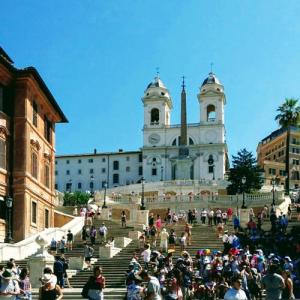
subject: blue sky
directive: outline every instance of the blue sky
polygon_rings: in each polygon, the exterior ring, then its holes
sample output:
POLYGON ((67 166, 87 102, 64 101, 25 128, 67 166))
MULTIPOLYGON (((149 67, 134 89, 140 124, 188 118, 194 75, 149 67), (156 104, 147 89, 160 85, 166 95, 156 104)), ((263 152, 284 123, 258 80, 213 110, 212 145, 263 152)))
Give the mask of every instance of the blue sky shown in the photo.
POLYGON ((213 70, 224 85, 227 99, 225 114, 226 137, 230 156, 245 147, 255 153, 258 141, 277 128, 275 121, 276 109, 286 97, 300 97, 300 24, 299 19, 300 1, 182 1, 140 0, 88 1, 56 1, 23 1, 11 0, 1 2, 0 44, 15 62, 15 67, 35 66, 38 70, 69 120, 69 124, 58 124, 56 146, 58 154, 93 152, 94 147, 100 151, 135 150, 142 146, 143 107, 141 100, 145 88, 155 75, 156 67, 160 67, 160 75, 172 95, 174 107, 171 119, 172 123, 179 123, 181 75, 186 75, 188 109, 188 122, 199 122, 199 107, 196 95, 202 82, 210 70, 210 62, 214 63, 213 70))

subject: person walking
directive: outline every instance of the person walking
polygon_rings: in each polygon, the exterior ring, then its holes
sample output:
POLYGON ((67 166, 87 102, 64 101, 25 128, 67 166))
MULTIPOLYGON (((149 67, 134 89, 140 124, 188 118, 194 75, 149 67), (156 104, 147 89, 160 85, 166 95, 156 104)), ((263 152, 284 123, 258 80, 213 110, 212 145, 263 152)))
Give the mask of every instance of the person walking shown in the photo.
POLYGON ((63 236, 60 241, 59 244, 59 250, 61 254, 64 254, 65 253, 66 243, 65 237, 63 236))
POLYGON ((151 252, 149 244, 145 244, 144 250, 141 254, 142 257, 144 262, 144 269, 147 270, 148 270, 150 260, 151 256, 151 252))
POLYGON ((84 241, 86 241, 88 237, 88 233, 85 224, 82 228, 82 234, 81 232, 82 241, 86 242, 84 241))
POLYGON ((121 214, 121 225, 122 229, 124 226, 126 229, 126 221, 127 219, 125 211, 123 210, 121 214))
POLYGON ((61 260, 60 256, 55 256, 55 261, 53 265, 53 271, 57 278, 57 282, 60 287, 63 288, 64 286, 64 276, 63 278, 64 271, 63 262, 61 260))
POLYGON ((83 251, 85 263, 86 265, 86 269, 89 270, 91 269, 91 261, 94 251, 94 249, 92 247, 88 246, 87 242, 85 242, 83 251))
POLYGON ((191 230, 192 226, 187 223, 186 223, 184 231, 186 235, 186 239, 187 245, 189 245, 190 247, 191 243, 192 236, 192 232, 191 230))
POLYGON ((105 288, 106 284, 106 280, 102 273, 102 268, 99 266, 95 266, 93 270, 93 275, 89 278, 87 282, 84 286, 82 291, 82 295, 84 298, 88 298, 90 300, 102 300, 104 299, 103 290, 105 288))
POLYGON ((142 271, 139 275, 142 279, 143 281, 147 282, 146 297, 145 295, 144 300, 160 300, 162 299, 161 294, 160 284, 157 278, 149 275, 147 271, 142 271))
POLYGON ((97 231, 95 227, 96 226, 92 226, 90 232, 90 239, 92 247, 95 245, 96 241, 97 231))
POLYGON ((105 223, 102 223, 102 224, 99 229, 100 242, 101 244, 106 243, 107 234, 108 230, 106 226, 105 227, 105 223))
POLYGON ((205 208, 203 208, 201 212, 201 220, 202 224, 205 224, 206 222, 207 212, 205 208))
POLYGON ((73 238, 74 240, 73 233, 72 234, 71 230, 68 230, 67 237, 67 241, 66 246, 67 244, 67 249, 68 251, 72 251, 73 243, 73 238))
POLYGON ((283 288, 282 299, 295 299, 295 297, 293 291, 293 280, 291 278, 291 272, 287 270, 283 270, 282 272, 282 276, 284 280, 285 286, 284 290, 283 288))
POLYGON ((214 213, 213 209, 210 209, 208 213, 208 225, 211 226, 212 226, 214 215, 214 213))
POLYGON ((160 234, 160 246, 162 253, 163 251, 167 252, 168 250, 168 243, 169 235, 167 231, 166 232, 166 228, 163 228, 160 234))

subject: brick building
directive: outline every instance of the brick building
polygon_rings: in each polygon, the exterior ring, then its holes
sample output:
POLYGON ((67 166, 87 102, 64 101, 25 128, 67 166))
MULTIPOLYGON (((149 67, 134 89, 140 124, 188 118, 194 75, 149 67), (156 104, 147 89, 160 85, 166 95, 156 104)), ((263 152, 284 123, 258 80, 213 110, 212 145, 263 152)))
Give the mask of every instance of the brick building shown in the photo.
MULTIPOLYGON (((277 178, 277 182, 282 185, 284 185, 286 175, 285 172, 286 145, 287 133, 287 129, 281 128, 271 133, 271 134, 260 141, 257 148, 257 159, 258 163, 264 170, 265 184, 271 184, 271 178, 277 178)), ((296 127, 290 127, 290 151, 289 156, 290 168, 290 188, 295 188, 299 187, 300 183, 300 128, 296 127)))
POLYGON ((9 216, 8 212, 11 211, 11 221, 12 237, 14 241, 19 241, 48 227, 54 226, 54 202, 55 196, 54 183, 55 139, 55 124, 68 121, 36 69, 32 67, 21 69, 16 68, 13 62, 0 46, 0 242, 7 234, 9 216), (7 199, 12 199, 12 209, 7 208, 7 199))

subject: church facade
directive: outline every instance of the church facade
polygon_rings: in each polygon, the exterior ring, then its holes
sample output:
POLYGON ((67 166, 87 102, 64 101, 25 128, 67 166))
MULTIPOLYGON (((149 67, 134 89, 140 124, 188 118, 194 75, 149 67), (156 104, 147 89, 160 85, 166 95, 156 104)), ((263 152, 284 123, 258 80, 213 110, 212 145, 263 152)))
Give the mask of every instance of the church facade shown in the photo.
POLYGON ((224 108, 226 99, 223 86, 214 73, 209 73, 208 77, 203 81, 197 96, 199 104, 199 123, 187 124, 186 105, 186 97, 184 81, 181 96, 181 123, 172 125, 171 118, 173 105, 169 90, 158 76, 147 87, 142 98, 144 109, 143 144, 140 150, 127 152, 123 151, 108 153, 98 153, 71 155, 64 155, 56 156, 56 188, 61 191, 90 190, 96 190, 101 189, 105 186, 112 187, 137 183, 143 178, 148 182, 176 180, 223 180, 228 164, 227 147, 225 137, 225 131, 224 108))

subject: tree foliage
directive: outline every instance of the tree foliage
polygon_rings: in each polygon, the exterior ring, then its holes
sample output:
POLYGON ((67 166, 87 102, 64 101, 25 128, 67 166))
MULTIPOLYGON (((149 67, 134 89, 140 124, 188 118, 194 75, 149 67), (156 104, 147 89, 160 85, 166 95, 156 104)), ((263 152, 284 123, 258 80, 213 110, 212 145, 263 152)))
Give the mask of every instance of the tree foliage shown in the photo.
POLYGON ((68 206, 83 205, 87 204, 90 198, 90 193, 89 193, 77 191, 73 193, 67 192, 64 195, 64 206, 68 206))
POLYGON ((286 98, 284 103, 282 105, 278 107, 277 112, 279 112, 275 117, 275 119, 282 128, 286 128, 290 126, 295 126, 299 124, 300 116, 300 108, 298 105, 298 99, 290 98, 291 99, 286 98))
POLYGON ((230 184, 227 188, 228 194, 233 194, 240 193, 244 191, 248 193, 252 192, 255 190, 259 190, 263 184, 263 180, 261 176, 261 171, 252 153, 253 152, 249 152, 244 148, 238 152, 236 156, 232 155, 232 161, 233 167, 229 171, 228 182, 229 180, 230 184), (242 179, 245 175, 246 180, 245 184, 242 183, 242 179))

